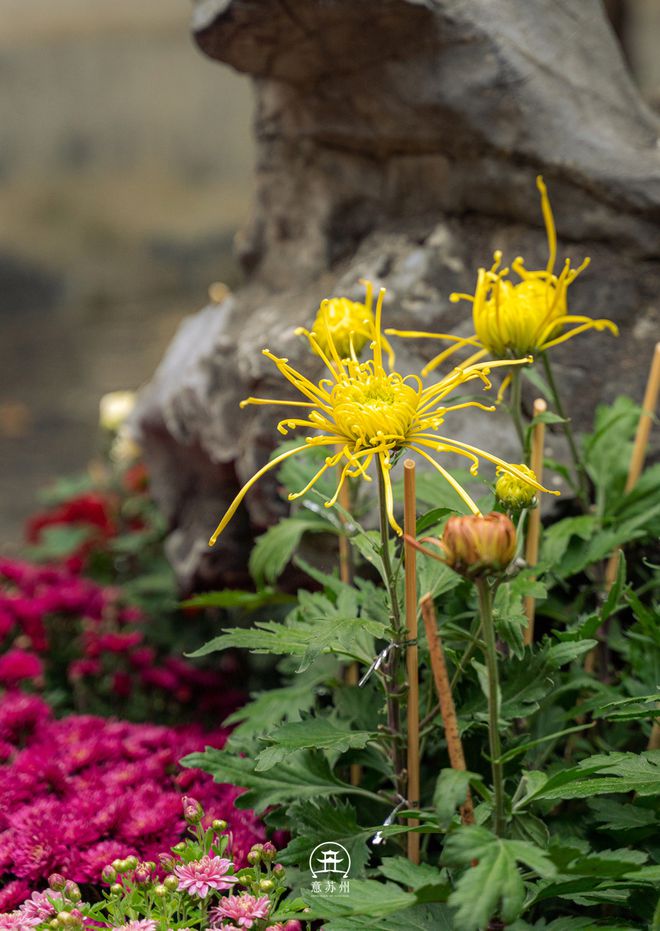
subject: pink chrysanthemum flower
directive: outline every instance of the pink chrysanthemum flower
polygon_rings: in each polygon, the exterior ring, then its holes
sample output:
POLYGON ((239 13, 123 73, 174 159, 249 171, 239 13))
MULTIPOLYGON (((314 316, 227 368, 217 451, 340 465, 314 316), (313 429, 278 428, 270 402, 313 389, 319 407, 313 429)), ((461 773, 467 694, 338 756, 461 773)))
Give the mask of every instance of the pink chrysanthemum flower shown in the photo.
POLYGON ((26 924, 33 925, 37 925, 50 919, 55 916, 62 903, 62 895, 49 889, 44 892, 35 891, 19 908, 19 913, 22 919, 26 924))
POLYGON ((302 931, 302 924, 297 920, 290 920, 284 923, 278 923, 268 926, 264 931, 302 931))
POLYGON ((230 895, 222 899, 219 905, 212 911, 211 916, 214 923, 227 918, 239 928, 251 929, 255 921, 266 918, 270 909, 270 901, 267 895, 257 898, 249 894, 245 893, 238 896, 230 895))
POLYGON ((179 880, 179 891, 186 891, 190 894, 205 898, 211 889, 222 891, 232 888, 233 884, 237 882, 236 877, 227 874, 230 867, 234 867, 231 860, 219 857, 212 857, 205 855, 199 860, 175 867, 174 874, 179 880))

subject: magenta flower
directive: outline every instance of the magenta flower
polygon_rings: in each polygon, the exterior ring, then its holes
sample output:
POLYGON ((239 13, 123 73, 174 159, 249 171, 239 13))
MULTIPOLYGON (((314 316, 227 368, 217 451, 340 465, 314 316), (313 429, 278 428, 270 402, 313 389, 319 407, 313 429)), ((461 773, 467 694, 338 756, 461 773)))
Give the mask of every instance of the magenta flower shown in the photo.
POLYGON ((236 896, 232 895, 223 898, 218 906, 212 910, 211 915, 213 923, 228 918, 239 928, 251 929, 256 921, 267 917, 270 909, 270 901, 267 895, 257 898, 247 893, 236 896))
POLYGON ((0 683, 7 686, 14 686, 20 681, 39 678, 43 673, 43 663, 37 655, 22 649, 15 648, 0 656, 0 683))
POLYGON ((236 877, 227 874, 229 868, 233 866, 230 860, 218 857, 204 856, 199 860, 175 867, 174 874, 179 880, 179 891, 187 891, 204 899, 212 888, 217 891, 223 891, 231 888, 237 881, 236 877))

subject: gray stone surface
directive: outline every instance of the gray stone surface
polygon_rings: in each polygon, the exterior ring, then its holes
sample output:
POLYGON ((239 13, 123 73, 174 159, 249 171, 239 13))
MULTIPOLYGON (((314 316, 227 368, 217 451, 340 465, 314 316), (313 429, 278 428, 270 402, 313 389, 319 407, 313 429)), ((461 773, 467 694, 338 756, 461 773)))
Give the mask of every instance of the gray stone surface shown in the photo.
MULTIPOLYGON (((592 264, 571 289, 573 312, 614 318, 621 330, 619 341, 606 334, 584 334, 553 354, 564 391, 578 424, 587 422, 595 402, 624 391, 639 397, 658 331, 660 276, 660 173, 659 122, 636 92, 598 0, 527 0, 238 0, 207 0, 196 5, 193 28, 202 51, 254 77, 258 152, 254 213, 237 246, 249 280, 239 293, 185 323, 141 401, 139 422, 159 497, 172 523, 171 555, 184 587, 238 579, 244 566, 250 529, 259 531, 282 510, 272 482, 262 482, 213 552, 203 544, 237 487, 266 459, 276 440, 273 408, 249 408, 240 414, 237 401, 248 394, 272 395, 283 390, 273 366, 258 352, 264 345, 311 371, 307 348, 293 332, 297 325, 310 322, 320 299, 331 294, 360 295, 359 277, 387 286, 386 325, 464 332, 471 329, 465 305, 448 304, 451 290, 473 290, 476 271, 499 246, 510 259, 523 253, 530 268, 545 265, 546 248, 534 178, 541 171, 550 189, 560 240, 560 256, 592 256, 592 264)), ((515 456, 514 443, 503 416, 449 422, 450 431, 515 456)), ((400 368, 430 358, 435 344, 400 344, 400 368)))

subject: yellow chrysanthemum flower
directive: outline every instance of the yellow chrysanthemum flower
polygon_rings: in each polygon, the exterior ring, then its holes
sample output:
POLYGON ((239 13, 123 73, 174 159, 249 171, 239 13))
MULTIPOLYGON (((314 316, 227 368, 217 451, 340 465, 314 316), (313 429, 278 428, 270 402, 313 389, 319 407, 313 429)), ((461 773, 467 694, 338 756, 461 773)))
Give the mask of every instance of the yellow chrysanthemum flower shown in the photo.
POLYGON ((469 494, 428 451, 456 453, 470 460, 472 474, 476 475, 480 457, 491 462, 541 491, 547 490, 516 467, 481 449, 438 433, 447 412, 473 407, 495 410, 474 400, 447 406, 445 399, 457 386, 479 378, 487 389, 492 386, 487 376, 493 367, 517 362, 480 363, 456 370, 426 389, 416 375, 403 376, 396 372, 388 373, 383 366, 382 307, 385 290, 381 289, 376 306, 371 359, 361 363, 353 351, 349 359, 342 359, 330 334, 327 355, 312 333, 306 333, 314 349, 324 362, 331 376, 314 383, 291 366, 286 358, 278 358, 268 350, 262 350, 289 383, 303 396, 304 400, 280 400, 249 397, 240 405, 280 405, 308 409, 302 418, 285 418, 277 426, 283 436, 297 427, 310 431, 303 444, 277 456, 258 471, 240 490, 210 540, 212 546, 231 519, 249 489, 267 472, 286 459, 316 447, 335 447, 334 451, 304 488, 288 497, 293 500, 305 494, 329 468, 342 464, 338 487, 326 507, 334 506, 346 477, 361 477, 370 482, 367 470, 376 458, 382 471, 388 520, 398 534, 403 533, 395 519, 390 472, 395 455, 405 448, 416 452, 433 465, 475 514, 480 512, 469 494))
MULTIPOLYGON (((370 281, 361 281, 365 286, 366 294, 364 303, 350 300, 344 297, 337 297, 324 300, 320 305, 310 333, 302 328, 298 331, 312 337, 310 344, 315 353, 317 345, 327 357, 332 356, 331 341, 340 358, 347 359, 353 356, 359 357, 366 344, 374 339, 373 286, 370 281)), ((383 338, 382 343, 388 353, 390 368, 394 363, 394 357, 390 344, 383 338)))
MULTIPOLYGON (((495 486, 495 493, 497 498, 503 505, 512 510, 517 510, 530 507, 534 500, 536 494, 535 490, 528 481, 522 482, 517 475, 506 473, 498 468, 497 473, 499 477, 495 486)), ((536 473, 525 464, 518 464, 517 469, 529 479, 536 480, 536 473)))
POLYGON ((516 359, 529 354, 536 355, 565 341, 588 329, 609 330, 618 336, 618 329, 612 321, 567 313, 567 288, 587 266, 590 260, 586 258, 579 267, 572 269, 569 258, 558 276, 554 273, 557 249, 556 229, 545 183, 539 175, 537 182, 548 241, 549 258, 545 269, 528 271, 521 256, 515 259, 511 267, 521 280, 517 284, 509 280, 509 268, 501 268, 502 254, 499 250, 494 253, 494 263, 490 270, 479 269, 474 295, 452 293, 449 298, 453 302, 467 300, 473 304, 474 335, 464 338, 449 335, 412 331, 386 330, 388 334, 406 337, 423 337, 452 341, 453 345, 433 358, 421 372, 426 375, 460 348, 470 346, 478 350, 464 364, 469 365, 489 354, 499 359, 516 359), (566 330, 567 324, 576 325, 566 330))

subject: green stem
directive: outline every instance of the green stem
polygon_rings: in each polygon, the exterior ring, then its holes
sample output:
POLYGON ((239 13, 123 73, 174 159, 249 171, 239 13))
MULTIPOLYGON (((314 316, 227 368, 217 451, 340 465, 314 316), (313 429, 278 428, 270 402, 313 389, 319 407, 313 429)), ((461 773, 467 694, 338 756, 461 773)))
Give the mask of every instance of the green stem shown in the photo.
POLYGON ((383 570, 390 601, 390 618, 396 646, 391 650, 387 661, 383 666, 383 677, 386 695, 387 723, 391 743, 390 750, 395 780, 396 791, 403 796, 405 785, 405 778, 403 762, 401 724, 401 690, 399 681, 402 628, 396 583, 389 552, 389 525, 387 513, 384 474, 380 457, 376 457, 378 468, 379 514, 383 570))
POLYGON ((489 743, 492 773, 495 823, 494 829, 497 836, 502 836, 505 829, 504 794, 503 767, 501 760, 501 746, 499 730, 499 695, 498 664, 495 633, 492 611, 492 592, 488 582, 484 577, 475 581, 479 599, 479 609, 484 636, 485 654, 488 676, 488 699, 489 743))
POLYGON ((570 420, 565 413, 547 354, 543 352, 541 356, 545 373, 557 414, 562 418, 562 425, 570 450, 576 477, 576 489, 578 496, 585 507, 589 507, 589 495, 585 472, 572 428, 570 420))
POLYGON ((527 459, 527 451, 525 437, 525 431, 523 423, 522 410, 522 397, 520 372, 518 368, 512 367, 511 372, 511 400, 510 411, 522 449, 523 458, 527 459))

